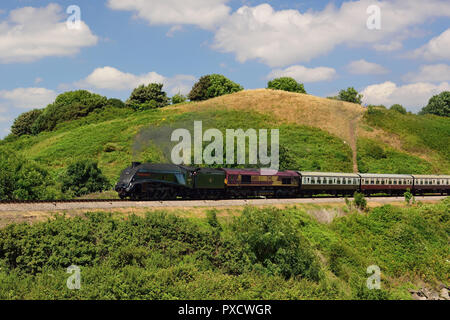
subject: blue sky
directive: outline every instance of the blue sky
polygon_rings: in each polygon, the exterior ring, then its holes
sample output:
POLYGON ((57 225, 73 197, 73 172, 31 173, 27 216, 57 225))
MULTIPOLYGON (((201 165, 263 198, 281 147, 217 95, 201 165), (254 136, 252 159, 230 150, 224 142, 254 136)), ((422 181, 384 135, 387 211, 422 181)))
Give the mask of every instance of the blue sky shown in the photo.
POLYGON ((450 89, 450 2, 445 0, 339 1, 319 1, 157 0, 46 1, 26 0, 13 1, 5 0, 0 3, 0 138, 6 135, 14 118, 21 113, 31 109, 44 107, 60 93, 68 90, 85 89, 111 97, 126 99, 134 87, 141 83, 162 82, 170 96, 177 92, 187 93, 196 79, 205 74, 221 73, 248 89, 265 87, 269 79, 279 76, 292 76, 304 84, 308 93, 319 96, 335 95, 342 88, 353 86, 364 94, 364 103, 385 104, 401 103, 409 110, 416 112, 435 94, 450 89), (66 11, 71 4, 80 7, 81 19, 78 25, 65 23, 70 16, 66 11))

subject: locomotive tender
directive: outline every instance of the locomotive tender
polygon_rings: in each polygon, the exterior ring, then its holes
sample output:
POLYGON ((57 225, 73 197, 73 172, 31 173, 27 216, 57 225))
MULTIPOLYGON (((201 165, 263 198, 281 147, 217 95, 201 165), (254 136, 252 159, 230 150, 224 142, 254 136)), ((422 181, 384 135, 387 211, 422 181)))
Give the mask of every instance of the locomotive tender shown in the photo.
POLYGON ((156 164, 133 162, 131 166, 122 171, 119 180, 115 187, 121 199, 128 198, 135 200, 167 200, 180 198, 185 199, 212 199, 245 198, 262 196, 280 198, 310 196, 320 194, 329 194, 337 196, 351 195, 357 191, 369 195, 379 193, 383 193, 391 195, 400 195, 409 190, 414 194, 434 193, 449 194, 450 190, 450 175, 417 175, 381 174, 328 173, 324 172, 280 171, 269 175, 261 173, 259 169, 200 168, 181 165, 167 164, 156 164))

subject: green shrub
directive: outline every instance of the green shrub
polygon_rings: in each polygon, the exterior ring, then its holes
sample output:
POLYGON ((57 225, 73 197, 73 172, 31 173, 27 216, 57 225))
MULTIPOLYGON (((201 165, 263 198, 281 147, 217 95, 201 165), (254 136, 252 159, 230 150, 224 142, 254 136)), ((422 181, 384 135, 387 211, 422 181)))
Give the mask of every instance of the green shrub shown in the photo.
POLYGON ((144 110, 164 107, 169 104, 169 99, 166 93, 162 89, 164 84, 151 83, 146 86, 142 85, 134 89, 129 98, 126 102, 126 105, 131 107, 136 110, 144 110))
POLYGON ((11 133, 17 136, 18 136, 29 134, 27 135, 32 134, 32 127, 37 118, 41 115, 43 111, 40 109, 36 109, 23 113, 16 118, 11 128, 11 133))
POLYGON ((187 101, 187 97, 181 94, 181 93, 177 93, 179 94, 176 94, 171 98, 172 104, 177 104, 182 103, 187 101))
POLYGON ((404 193, 405 203, 406 201, 407 205, 410 205, 411 204, 411 200, 415 199, 414 198, 414 195, 411 193, 409 189, 404 193))
POLYGON ((188 96, 189 100, 194 101, 200 101, 205 100, 216 97, 241 91, 243 90, 243 87, 236 83, 230 80, 224 76, 219 74, 212 74, 203 76, 194 85, 188 96))
POLYGON ((291 77, 281 77, 272 80, 268 82, 267 88, 270 89, 278 90, 282 90, 290 92, 302 93, 306 93, 304 86, 302 83, 298 83, 296 80, 291 77))
POLYGON ((365 198, 364 194, 357 192, 354 193, 354 198, 353 202, 355 206, 361 210, 366 210, 367 208, 367 201, 365 198))
POLYGON ((235 237, 247 251, 250 260, 256 267, 261 266, 262 270, 266 270, 272 274, 279 274, 286 278, 297 276, 304 277, 314 281, 318 281, 320 277, 320 268, 316 257, 307 239, 302 236, 299 230, 299 226, 291 216, 284 211, 273 208, 258 210, 246 208, 240 217, 236 218, 232 225, 232 229, 235 237))
POLYGON ((21 156, 10 150, 2 149, 0 155, 0 200, 35 200, 58 199, 62 197, 55 186, 55 183, 47 170, 36 162, 31 160, 27 160, 21 156))
POLYGON ((80 196, 85 194, 102 191, 108 189, 110 186, 109 182, 98 167, 97 163, 91 160, 80 160, 68 166, 67 170, 63 178, 62 191, 72 193, 76 196, 80 196))

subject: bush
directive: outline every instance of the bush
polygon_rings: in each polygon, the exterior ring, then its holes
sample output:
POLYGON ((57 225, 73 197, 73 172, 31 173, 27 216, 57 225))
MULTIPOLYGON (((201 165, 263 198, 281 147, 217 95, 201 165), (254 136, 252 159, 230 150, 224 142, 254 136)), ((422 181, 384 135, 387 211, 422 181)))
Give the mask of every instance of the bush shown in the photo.
POLYGON ((55 128, 57 124, 67 121, 72 120, 86 116, 95 110, 103 108, 107 105, 108 101, 106 97, 91 93, 85 90, 80 90, 76 91, 72 91, 61 94, 57 97, 54 103, 47 106, 33 124, 32 129, 33 135, 43 131, 51 131, 55 128))
POLYGON ((402 105, 398 104, 395 104, 390 107, 390 110, 396 111, 402 114, 406 114, 406 110, 402 105))
POLYGON ((109 182, 98 167, 97 163, 91 160, 81 160, 69 165, 63 179, 62 191, 72 193, 76 196, 80 196, 86 194, 96 192, 100 192, 109 188, 110 186, 109 182))
POLYGON ((40 109, 35 109, 30 111, 23 113, 16 118, 11 128, 11 133, 17 136, 26 135, 32 134, 32 127, 37 118, 41 115, 43 111, 40 109))
POLYGON ((307 239, 300 234, 300 227, 296 221, 285 211, 272 208, 260 210, 247 208, 243 212, 241 216, 235 219, 232 225, 232 229, 234 233, 234 238, 240 242, 242 247, 246 249, 251 262, 257 269, 258 267, 266 269, 269 273, 281 275, 286 278, 297 276, 304 277, 314 281, 318 281, 320 277, 320 268, 316 257, 307 239))
POLYGON ((166 93, 162 89, 164 84, 156 83, 151 83, 146 86, 142 85, 134 89, 129 98, 126 102, 126 105, 131 107, 136 110, 142 110, 158 108, 166 106, 170 103, 166 93))
POLYGON ((224 76, 219 74, 212 74, 201 77, 197 83, 195 83, 193 87, 188 96, 191 101, 200 101, 205 100, 216 97, 241 91, 243 90, 243 87, 236 83, 230 80, 224 76))
POLYGON ((177 104, 182 103, 187 101, 187 97, 179 93, 177 94, 176 94, 171 98, 172 104, 177 104))
POLYGON ((440 116, 450 117, 450 91, 444 91, 439 94, 432 97, 429 101, 426 107, 425 107, 421 110, 420 114, 432 114, 440 116))
POLYGON ((267 88, 270 89, 278 90, 282 90, 290 92, 302 93, 306 93, 303 83, 299 83, 294 79, 290 77, 281 77, 272 80, 268 82, 267 88))
POLYGON ((414 195, 410 192, 409 188, 404 194, 405 201, 407 205, 410 205, 411 203, 411 199, 414 203, 414 195))
POLYGON ((357 192, 355 192, 354 195, 354 201, 353 199, 354 206, 361 210, 366 210, 367 208, 367 201, 365 198, 364 194, 357 192))
POLYGON ((15 189, 17 172, 19 171, 22 160, 12 151, 4 148, 0 150, 0 200, 10 200, 14 199, 13 193, 15 189))
POLYGON ((0 200, 38 200, 55 199, 61 197, 54 186, 54 182, 47 170, 34 161, 24 159, 10 150, 2 150, 0 157, 0 200))
POLYGON ((362 99, 363 95, 358 93, 353 87, 350 87, 345 90, 341 90, 339 93, 338 98, 339 100, 344 101, 360 104, 362 103, 362 99))

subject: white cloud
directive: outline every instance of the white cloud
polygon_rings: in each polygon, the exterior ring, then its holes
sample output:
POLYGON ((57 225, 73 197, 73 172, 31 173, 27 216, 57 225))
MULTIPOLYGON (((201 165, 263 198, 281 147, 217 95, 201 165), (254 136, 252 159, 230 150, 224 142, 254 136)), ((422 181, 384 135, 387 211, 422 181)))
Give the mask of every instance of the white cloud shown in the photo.
POLYGON ((332 68, 324 67, 309 68, 299 65, 295 65, 289 67, 285 69, 277 69, 272 71, 267 77, 269 79, 280 77, 292 77, 297 81, 303 83, 324 81, 333 79, 336 75, 336 71, 332 68))
POLYGON ((426 82, 420 82, 399 86, 392 82, 388 81, 383 83, 368 86, 361 92, 363 95, 363 103, 368 104, 376 104, 374 105, 382 104, 386 106, 390 106, 393 104, 398 103, 414 112, 420 111, 422 107, 426 105, 431 97, 443 91, 450 90, 450 84, 447 82, 443 82, 437 85, 426 82))
POLYGON ((450 28, 438 36, 431 39, 428 43, 421 47, 415 50, 412 54, 413 57, 419 58, 423 58, 430 61, 441 60, 446 60, 450 59, 450 28))
POLYGON ((226 4, 229 0, 109 0, 108 5, 111 9, 118 10, 133 11, 136 18, 140 18, 145 20, 151 25, 194 25, 206 29, 212 29, 216 26, 228 16, 231 9, 226 4))
POLYGON ((85 23, 81 20, 79 29, 69 29, 66 24, 66 16, 63 14, 60 6, 56 4, 50 4, 46 7, 39 8, 25 7, 10 11, 8 18, 0 23, 0 63, 23 62, 31 62, 45 57, 54 56, 69 56, 78 53, 82 47, 96 45, 98 38, 91 31, 85 23))
POLYGON ((11 106, 17 108, 26 109, 39 108, 44 107, 53 102, 58 94, 55 91, 44 88, 36 88, 33 87, 29 88, 17 88, 10 91, 4 90, 0 90, 0 99, 3 99, 2 106, 11 106))
POLYGON ((373 46, 375 50, 379 51, 383 51, 388 52, 395 51, 401 49, 403 46, 401 42, 402 41, 395 40, 390 41, 392 42, 386 43, 376 44, 373 46))
POLYGON ((380 74, 384 74, 389 72, 390 71, 380 65, 375 63, 369 62, 363 59, 359 59, 361 60, 352 61, 347 67, 348 71, 353 74, 374 74, 372 75, 380 74))
POLYGON ((43 80, 42 78, 38 77, 36 79, 35 77, 34 83, 37 84, 41 83, 43 80))
POLYGON ((378 49, 391 50, 401 47, 394 41, 414 34, 408 29, 414 27, 432 17, 450 16, 450 2, 442 0, 413 0, 405 1, 401 0, 385 1, 360 0, 345 2, 338 8, 331 4, 321 11, 314 11, 310 10, 302 13, 297 10, 284 10, 276 11, 268 4, 264 4, 253 7, 243 6, 233 13, 227 21, 220 27, 215 36, 214 48, 220 51, 234 53, 238 61, 243 62, 252 59, 256 59, 273 67, 308 61, 318 56, 328 53, 338 45, 343 44, 351 46, 368 44, 377 45, 378 49), (376 4, 381 8, 381 30, 369 30, 366 23, 369 16, 366 11, 369 6, 376 4))
POLYGON ((130 73, 123 72, 113 67, 105 66, 106 67, 96 68, 90 75, 74 84, 76 87, 115 90, 131 90, 142 84, 157 83, 163 83, 166 91, 173 94, 180 92, 186 94, 191 88, 196 78, 190 75, 177 75, 173 77, 166 77, 155 72, 150 72, 145 74, 137 75, 130 73))
POLYGON ((450 65, 444 64, 435 64, 431 65, 422 65, 418 72, 411 72, 406 74, 403 78, 404 81, 411 82, 421 82, 419 81, 435 82, 450 81, 450 65))

